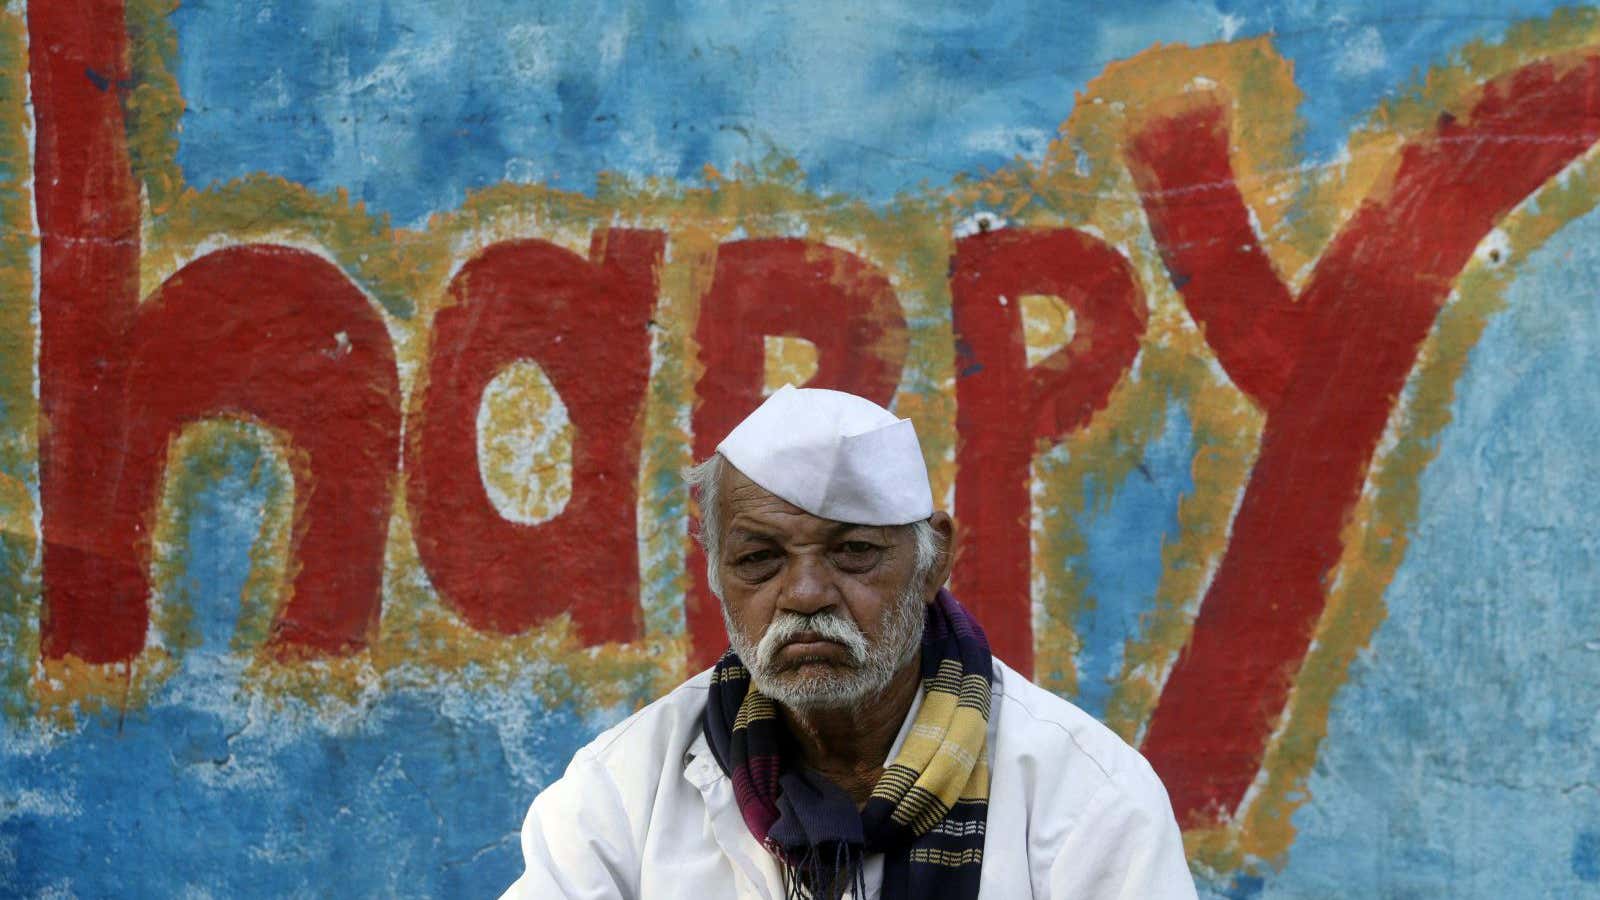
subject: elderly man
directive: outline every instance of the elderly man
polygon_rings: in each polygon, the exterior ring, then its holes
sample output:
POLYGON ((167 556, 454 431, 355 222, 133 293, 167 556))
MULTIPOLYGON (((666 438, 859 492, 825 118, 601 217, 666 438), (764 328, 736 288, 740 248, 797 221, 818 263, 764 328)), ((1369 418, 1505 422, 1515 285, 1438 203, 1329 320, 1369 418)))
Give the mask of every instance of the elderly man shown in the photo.
POLYGON ((710 585, 720 599, 731 648, 718 663, 602 735, 577 753, 563 777, 535 798, 521 832, 526 868, 508 898, 838 898, 900 900, 935 898, 1184 898, 1196 895, 1164 788, 1141 756, 1099 723, 993 658, 981 628, 942 586, 950 569, 951 518, 933 508, 927 473, 912 424, 861 398, 835 391, 783 388, 746 419, 688 477, 699 498, 710 585))

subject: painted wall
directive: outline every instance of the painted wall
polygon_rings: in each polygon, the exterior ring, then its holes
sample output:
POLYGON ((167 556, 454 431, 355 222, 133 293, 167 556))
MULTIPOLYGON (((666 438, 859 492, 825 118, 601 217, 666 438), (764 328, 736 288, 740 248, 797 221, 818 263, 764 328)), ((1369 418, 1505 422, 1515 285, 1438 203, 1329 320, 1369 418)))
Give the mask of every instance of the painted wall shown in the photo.
POLYGON ((936 486, 964 533, 954 584, 1004 656, 1140 745, 1167 781, 1203 893, 1212 897, 1600 895, 1600 398, 1600 164, 1600 12, 1520 0, 1491 15, 1469 2, 1181 2, 743 7, 688 3, 512 4, 36 0, 0 11, 0 893, 24 896, 460 896, 493 894, 519 871, 516 831, 527 802, 588 738, 688 675, 723 646, 675 473, 785 380, 857 390, 916 420, 936 486))

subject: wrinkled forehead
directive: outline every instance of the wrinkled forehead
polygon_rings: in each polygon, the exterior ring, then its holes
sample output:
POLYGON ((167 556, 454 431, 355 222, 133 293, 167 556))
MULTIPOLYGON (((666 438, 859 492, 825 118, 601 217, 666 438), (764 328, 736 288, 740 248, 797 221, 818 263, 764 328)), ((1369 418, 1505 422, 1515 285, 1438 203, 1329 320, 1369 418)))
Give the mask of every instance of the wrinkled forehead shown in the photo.
POLYGON ((814 515, 762 487, 730 463, 723 466, 719 495, 723 523, 725 530, 739 517, 774 515, 788 517, 800 517, 818 522, 830 521, 814 515))
POLYGON ((730 464, 724 466, 718 501, 721 513, 721 529, 724 537, 746 532, 770 533, 775 532, 797 535, 828 534, 865 529, 890 535, 902 530, 904 526, 871 526, 839 521, 816 516, 762 487, 730 464))

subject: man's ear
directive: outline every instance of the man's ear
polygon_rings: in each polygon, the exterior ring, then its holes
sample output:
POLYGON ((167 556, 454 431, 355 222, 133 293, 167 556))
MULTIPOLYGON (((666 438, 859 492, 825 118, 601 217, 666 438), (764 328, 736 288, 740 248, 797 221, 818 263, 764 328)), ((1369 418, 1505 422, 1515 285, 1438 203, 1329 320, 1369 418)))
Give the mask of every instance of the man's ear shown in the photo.
POLYGON ((941 548, 935 564, 929 575, 925 589, 927 598, 930 603, 937 592, 948 580, 953 566, 955 537, 955 524, 951 516, 943 511, 935 511, 928 521, 940 538, 941 548))

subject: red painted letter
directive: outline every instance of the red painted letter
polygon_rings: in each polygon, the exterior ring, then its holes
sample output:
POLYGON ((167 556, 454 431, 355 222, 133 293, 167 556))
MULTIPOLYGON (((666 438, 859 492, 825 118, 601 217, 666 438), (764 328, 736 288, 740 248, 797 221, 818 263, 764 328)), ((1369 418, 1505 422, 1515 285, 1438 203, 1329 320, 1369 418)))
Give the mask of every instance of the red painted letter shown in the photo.
POLYGON ((41 406, 44 418, 40 476, 45 540, 42 654, 102 663, 130 659, 142 649, 147 626, 147 525, 170 438, 188 420, 229 415, 256 418, 288 437, 296 475, 292 594, 275 625, 274 640, 282 646, 338 651, 362 647, 377 619, 384 537, 399 430, 398 385, 387 333, 363 296, 332 266, 311 254, 274 248, 235 248, 200 259, 177 274, 142 308, 137 303, 140 206, 128 159, 120 95, 127 78, 126 36, 120 2, 61 2, 30 5, 30 66, 37 123, 36 183, 41 234, 41 406))
MULTIPOLYGON (((900 376, 908 341, 903 314, 890 283, 878 269, 845 250, 798 239, 760 239, 725 243, 718 250, 713 283, 702 301, 696 332, 703 372, 696 386, 697 401, 692 418, 694 459, 707 458, 726 434, 762 401, 766 336, 793 336, 808 340, 817 347, 818 369, 806 386, 850 391, 886 406, 892 401, 900 376)), ((692 642, 691 665, 710 665, 728 644, 718 606, 705 581, 704 558, 697 546, 691 549, 689 563, 693 584, 685 613, 692 642)))
POLYGON ((72 654, 94 663, 130 659, 143 647, 147 619, 144 594, 116 603, 112 560, 129 555, 128 535, 110 535, 103 522, 122 424, 118 402, 127 362, 126 338, 138 303, 139 191, 132 178, 117 87, 128 79, 126 33, 120 1, 30 3, 30 76, 36 118, 35 189, 40 234, 40 319, 41 487, 45 600, 42 624, 42 653, 49 658, 72 654))
POLYGON ((592 242, 593 264, 546 241, 530 240, 495 244, 468 262, 451 282, 451 304, 435 316, 426 385, 407 442, 407 487, 419 554, 437 590, 473 627, 505 633, 519 632, 568 611, 584 644, 636 639, 641 630, 635 514, 643 399, 649 375, 649 320, 654 304, 663 237, 657 232, 616 229, 596 234, 592 242), (571 498, 562 512, 550 521, 529 525, 502 519, 485 490, 478 465, 476 419, 484 389, 507 365, 528 358, 540 366, 564 402, 574 431, 571 498))
POLYGON ((1082 231, 1064 230, 1002 230, 966 237, 958 243, 951 282, 957 343, 958 465, 955 512, 964 534, 962 555, 953 577, 956 594, 982 621, 995 653, 1026 674, 1033 664, 1030 575, 1030 465, 1035 452, 1083 426, 1102 407, 1136 355, 1147 315, 1128 263, 1120 254, 1082 231), (1029 293, 1056 296, 1073 308, 1077 324, 1070 342, 1030 369, 1027 364, 1020 299, 1029 293))
POLYGON ((1393 181, 1365 202, 1326 249, 1297 303, 1278 279, 1254 234, 1229 166, 1226 116, 1211 102, 1145 127, 1127 152, 1154 234, 1174 281, 1226 372, 1268 414, 1259 455, 1236 517, 1229 545, 1201 607, 1191 638, 1165 685, 1143 748, 1166 781, 1181 822, 1204 821, 1232 813, 1257 773, 1269 734, 1277 721, 1326 599, 1325 579, 1341 555, 1340 533, 1359 495, 1378 441, 1416 356, 1458 273, 1497 220, 1589 147, 1600 133, 1600 56, 1539 62, 1490 82, 1465 122, 1442 116, 1434 133, 1404 146, 1393 181))
MULTIPOLYGON (((169 440, 184 423, 214 416, 236 416, 258 421, 283 435, 294 477, 295 509, 290 551, 292 582, 274 628, 273 641, 280 649, 348 652, 364 648, 376 630, 381 608, 382 568, 400 439, 400 396, 392 345, 383 322, 366 297, 332 264, 306 251, 260 245, 236 247, 208 254, 174 274, 141 308, 134 331, 121 477, 107 524, 109 532, 142 545, 145 518, 155 503, 169 440)), ((123 590, 145 595, 144 564, 136 559, 134 567, 122 569, 123 590)))

